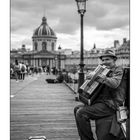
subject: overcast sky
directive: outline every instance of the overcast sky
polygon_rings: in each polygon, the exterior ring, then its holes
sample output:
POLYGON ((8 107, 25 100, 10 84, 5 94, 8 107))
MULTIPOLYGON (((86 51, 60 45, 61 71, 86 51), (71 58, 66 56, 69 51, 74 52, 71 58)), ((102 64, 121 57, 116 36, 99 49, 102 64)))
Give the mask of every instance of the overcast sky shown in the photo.
MULTIPOLYGON (((80 16, 77 12, 77 6, 75 0, 11 0, 11 48, 18 48, 25 44, 27 48, 32 48, 32 39, 33 31, 40 25, 42 21, 42 17, 45 15, 46 16, 48 25, 54 30, 58 38, 57 43, 56 49, 60 44, 63 49, 68 48, 75 50, 80 50, 80 16)), ((124 37, 125 38, 129 39, 129 0, 87 0, 87 10, 84 16, 84 49, 89 50, 93 48, 93 44, 96 43, 96 47, 100 48, 104 48, 113 46, 113 40, 119 40, 121 44, 124 37)))

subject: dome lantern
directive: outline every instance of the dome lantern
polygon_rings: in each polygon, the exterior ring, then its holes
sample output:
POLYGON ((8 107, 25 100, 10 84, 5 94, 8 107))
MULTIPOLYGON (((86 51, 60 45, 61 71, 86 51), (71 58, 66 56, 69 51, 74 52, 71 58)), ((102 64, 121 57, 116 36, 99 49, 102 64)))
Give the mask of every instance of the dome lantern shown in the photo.
POLYGON ((42 24, 41 25, 47 24, 47 20, 46 17, 43 17, 42 20, 42 24))

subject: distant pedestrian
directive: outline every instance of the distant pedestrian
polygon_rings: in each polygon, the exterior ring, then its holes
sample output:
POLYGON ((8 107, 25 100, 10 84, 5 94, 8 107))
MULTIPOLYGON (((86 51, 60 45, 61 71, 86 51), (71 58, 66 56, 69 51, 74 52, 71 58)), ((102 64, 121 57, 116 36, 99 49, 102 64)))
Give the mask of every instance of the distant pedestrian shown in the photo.
POLYGON ((26 69, 26 65, 22 62, 21 71, 21 80, 24 80, 25 78, 26 69))
POLYGON ((10 78, 12 78, 14 74, 14 72, 13 68, 10 68, 10 78))
POLYGON ((57 68, 53 67, 52 69, 53 69, 52 73, 53 73, 54 76, 55 74, 55 69, 57 68))
POLYGON ((53 68, 51 68, 50 72, 51 70, 51 74, 53 74, 53 68))
POLYGON ((21 67, 22 69, 22 62, 19 62, 19 69, 20 67, 19 76, 19 80, 23 79, 22 78, 21 67))
POLYGON ((47 75, 51 74, 50 73, 50 67, 48 66, 47 65, 46 70, 47 75))
POLYGON ((26 71, 27 75, 30 75, 30 66, 28 65, 26 65, 26 69, 27 73, 26 71))
POLYGON ((20 75, 20 66, 18 60, 17 59, 15 60, 14 71, 15 77, 17 82, 18 82, 20 75))
POLYGON ((55 75, 59 74, 58 73, 58 69, 56 67, 55 71, 55 75))

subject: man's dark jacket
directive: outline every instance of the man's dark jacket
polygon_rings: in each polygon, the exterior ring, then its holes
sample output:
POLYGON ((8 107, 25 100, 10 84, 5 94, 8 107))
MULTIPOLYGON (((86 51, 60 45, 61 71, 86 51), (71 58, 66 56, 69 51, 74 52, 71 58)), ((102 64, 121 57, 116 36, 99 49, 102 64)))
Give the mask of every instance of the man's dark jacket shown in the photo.
POLYGON ((118 108, 116 107, 123 105, 123 104, 125 100, 126 92, 125 94, 126 88, 126 82, 124 78, 123 77, 123 68, 119 66, 114 65, 111 69, 111 70, 110 74, 106 77, 103 83, 104 85, 97 100, 96 101, 96 102, 100 101, 98 102, 103 102, 110 107, 115 110, 118 108))
MULTIPOLYGON (((127 80, 124 76, 124 71, 122 67, 114 65, 111 69, 111 71, 109 75, 105 79, 103 83, 104 85, 101 91, 99 96, 96 101, 97 102, 102 102, 106 104, 108 106, 114 110, 118 110, 117 109, 118 106, 122 106, 125 100, 126 94, 126 88, 127 84, 126 80, 127 80)), ((110 127, 109 130, 110 133, 115 136, 118 137, 122 136, 122 132, 120 126, 117 121, 116 116, 115 114, 112 118, 112 122, 110 127)))

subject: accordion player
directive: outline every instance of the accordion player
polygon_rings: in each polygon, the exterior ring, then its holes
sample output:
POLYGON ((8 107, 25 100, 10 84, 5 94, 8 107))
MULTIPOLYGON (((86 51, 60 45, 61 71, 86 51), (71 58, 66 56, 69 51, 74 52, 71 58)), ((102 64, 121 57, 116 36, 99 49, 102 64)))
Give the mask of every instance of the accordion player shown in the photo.
POLYGON ((79 89, 78 91, 79 95, 79 100, 85 104, 90 105, 93 103, 93 102, 97 97, 99 93, 102 88, 103 84, 98 83, 100 82, 95 81, 95 80, 99 74, 106 75, 108 75, 110 71, 106 66, 102 65, 98 65, 94 71, 89 74, 93 76, 92 77, 90 80, 85 80, 85 81, 79 89))

